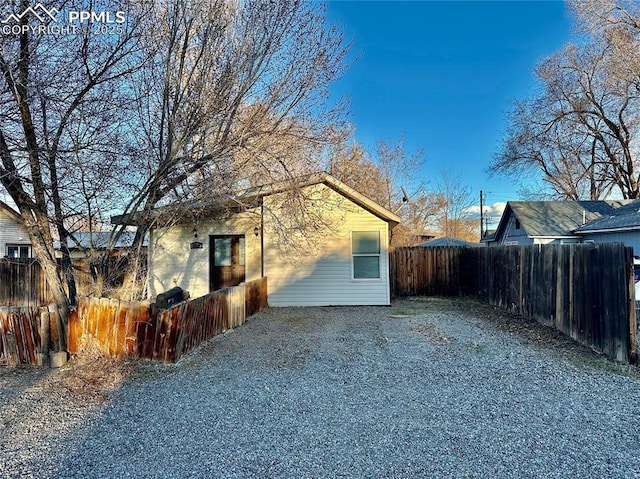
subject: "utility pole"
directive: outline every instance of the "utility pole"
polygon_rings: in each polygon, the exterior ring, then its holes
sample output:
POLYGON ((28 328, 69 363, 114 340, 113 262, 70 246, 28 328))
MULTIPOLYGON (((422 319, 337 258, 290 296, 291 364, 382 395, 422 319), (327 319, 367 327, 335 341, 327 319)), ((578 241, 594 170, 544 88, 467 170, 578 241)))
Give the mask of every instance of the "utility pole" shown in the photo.
POLYGON ((480 240, 482 240, 483 236, 483 226, 484 222, 483 207, 483 192, 484 191, 480 190, 480 240))

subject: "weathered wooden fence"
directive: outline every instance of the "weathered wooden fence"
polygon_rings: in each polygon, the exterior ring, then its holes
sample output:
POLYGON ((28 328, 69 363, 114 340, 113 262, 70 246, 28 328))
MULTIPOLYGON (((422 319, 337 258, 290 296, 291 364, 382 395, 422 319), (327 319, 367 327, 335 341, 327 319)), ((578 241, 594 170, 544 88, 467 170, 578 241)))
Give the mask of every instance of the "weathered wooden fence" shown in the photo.
POLYGON ((46 280, 39 263, 31 259, 26 260, 1 258, 0 261, 0 305, 5 306, 39 306, 49 304, 52 300, 46 280))
POLYGON ((66 333, 64 325, 60 318, 56 304, 48 307, 0 307, 0 365, 7 366, 15 366, 19 364, 49 365, 49 352, 60 352, 66 350, 66 333))
POLYGON ((154 310, 148 302, 126 301, 104 298, 80 298, 76 310, 69 319, 68 346, 69 352, 76 353, 88 347, 94 347, 106 354, 116 356, 130 356, 165 361, 177 361, 185 353, 214 336, 244 323, 248 317, 267 306, 267 278, 262 278, 238 286, 221 290, 165 310, 154 310))
POLYGON ((618 243, 594 245, 541 245, 488 248, 429 248, 413 247, 396 249, 392 256, 392 270, 394 274, 394 292, 398 295, 474 295, 493 305, 534 319, 559 330, 580 342, 621 361, 635 361, 637 354, 637 329, 633 275, 633 249, 618 243))
MULTIPOLYGON (((40 306, 52 304, 55 300, 51 292, 40 264, 34 259, 13 259, 1 258, 0 263, 0 306, 40 306)), ((140 281, 134 281, 123 266, 118 264, 118 258, 110 257, 107 262, 105 276, 105 280, 102 285, 104 291, 119 292, 141 291, 143 287, 140 281)), ((98 287, 95 276, 92 272, 92 264, 85 258, 74 258, 72 261, 78 296, 88 296, 94 294, 98 287)))

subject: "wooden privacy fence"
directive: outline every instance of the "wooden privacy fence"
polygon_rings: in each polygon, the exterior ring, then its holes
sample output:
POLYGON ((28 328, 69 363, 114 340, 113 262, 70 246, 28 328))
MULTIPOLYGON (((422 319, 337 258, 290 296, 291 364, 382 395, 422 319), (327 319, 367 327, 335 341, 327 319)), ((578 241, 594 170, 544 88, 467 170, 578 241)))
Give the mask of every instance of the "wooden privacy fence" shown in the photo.
POLYGON ((0 307, 0 365, 7 366, 15 366, 19 364, 49 365, 49 352, 60 352, 66 350, 66 334, 63 322, 60 319, 57 306, 53 305, 47 307, 0 307))
POLYGON ((70 315, 68 333, 68 349, 72 354, 89 347, 95 347, 106 354, 114 356, 130 356, 165 361, 176 361, 188 351, 214 336, 244 323, 247 318, 267 306, 267 277, 223 289, 165 310, 154 310, 148 302, 126 301, 104 298, 79 298, 77 309, 70 315))
MULTIPOLYGON (((41 266, 37 260, 30 259, 0 258, 0 306, 40 306, 49 304, 55 301, 41 266)), ((105 274, 106 278, 102 285, 105 290, 120 291, 125 287, 127 292, 139 291, 143 288, 139 281, 135 281, 126 271, 125 266, 118 267, 118 257, 110 257, 107 262, 105 274)), ((91 271, 93 266, 87 258, 74 258, 72 261, 78 296, 87 296, 93 294, 98 288, 97 281, 91 271)))
POLYGON ((39 306, 48 304, 52 301, 47 282, 45 276, 39 263, 31 259, 26 260, 2 258, 0 261, 0 305, 5 306, 39 306))
POLYGON ((398 295, 474 295, 494 306, 512 311, 553 327, 576 340, 620 361, 635 361, 637 357, 637 329, 633 273, 633 250, 620 243, 593 244, 511 246, 492 248, 463 248, 447 247, 431 248, 413 247, 396 249, 392 255, 392 269, 394 273, 394 292, 398 295))

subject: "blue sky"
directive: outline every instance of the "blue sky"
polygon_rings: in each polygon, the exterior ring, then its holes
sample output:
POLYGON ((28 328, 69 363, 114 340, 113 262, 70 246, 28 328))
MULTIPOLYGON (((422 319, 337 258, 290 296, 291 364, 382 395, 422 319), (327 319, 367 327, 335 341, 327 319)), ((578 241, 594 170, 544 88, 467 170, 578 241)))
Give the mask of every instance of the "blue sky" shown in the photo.
POLYGON ((407 150, 423 149, 426 163, 421 172, 423 179, 435 183, 445 168, 454 174, 461 173, 476 197, 484 189, 488 204, 518 199, 518 188, 505 178, 491 176, 485 170, 502 141, 506 123, 506 117, 513 100, 530 95, 535 85, 533 70, 539 61, 559 48, 571 38, 571 19, 565 3, 557 1, 421 1, 399 2, 371 1, 329 1, 328 12, 329 20, 342 26, 348 39, 352 40, 351 57, 354 61, 347 72, 333 87, 334 95, 347 95, 350 100, 350 119, 354 126, 356 139, 372 152, 378 139, 394 141, 403 136, 407 150))

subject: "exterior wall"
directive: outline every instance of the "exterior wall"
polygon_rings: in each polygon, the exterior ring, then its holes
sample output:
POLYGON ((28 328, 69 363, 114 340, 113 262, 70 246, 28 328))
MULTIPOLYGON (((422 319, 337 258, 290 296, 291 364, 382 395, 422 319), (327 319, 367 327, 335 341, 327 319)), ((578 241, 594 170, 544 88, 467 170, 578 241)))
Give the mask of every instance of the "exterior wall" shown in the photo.
POLYGON ((5 210, 0 209, 0 257, 5 257, 7 254, 7 244, 16 245, 30 245, 31 243, 27 231, 21 224, 17 223, 15 219, 4 211, 5 210))
POLYGON ((269 302, 270 306, 353 305, 390 305, 388 254, 388 223, 367 211, 326 186, 321 184, 305 188, 302 193, 308 209, 305 218, 306 225, 304 229, 282 228, 283 224, 294 223, 289 205, 296 203, 284 194, 264 198, 265 274, 268 278, 269 302), (353 279, 351 248, 351 235, 352 231, 378 231, 380 235, 380 279, 353 279))
POLYGON ((497 240, 490 243, 493 246, 501 246, 513 244, 522 245, 529 245, 534 243, 532 238, 528 236, 523 226, 516 230, 516 219, 515 214, 511 213, 504 231, 501 237, 495 239, 497 240))
POLYGON ((630 231, 626 232, 596 233, 585 234, 582 241, 592 241, 596 243, 615 242, 621 242, 628 246, 633 247, 634 251, 634 255, 640 255, 640 231, 630 231))
POLYGON ((533 244, 569 244, 580 243, 580 238, 533 238, 533 244))
POLYGON ((546 238, 533 238, 531 242, 526 244, 550 244, 558 242, 558 241, 552 239, 546 238))
POLYGON ((209 293, 209 260, 210 252, 209 235, 219 235, 232 234, 245 235, 245 272, 246 282, 261 277, 260 248, 260 237, 254 235, 254 228, 260 225, 260 208, 238 214, 226 220, 200 221, 196 224, 190 223, 152 230, 149 237, 148 253, 149 283, 149 297, 154 299, 157 294, 177 286, 189 291, 192 298, 203 296, 209 293), (196 240, 193 236, 194 226, 198 231, 198 241, 203 244, 203 249, 190 249, 190 244, 196 240))

